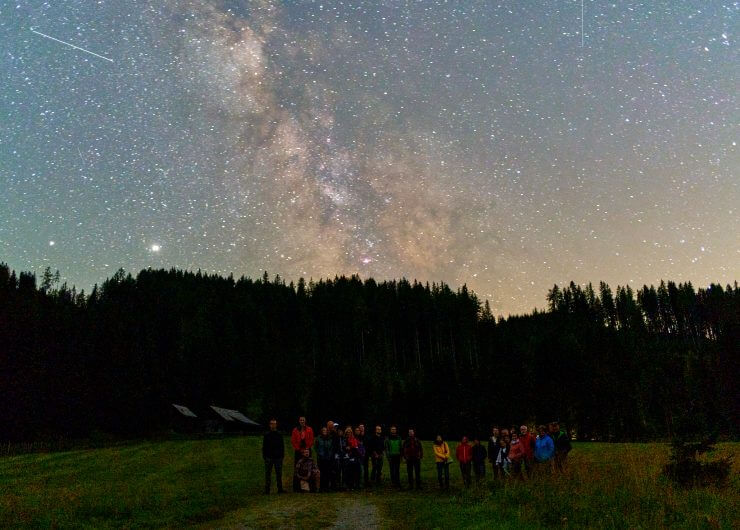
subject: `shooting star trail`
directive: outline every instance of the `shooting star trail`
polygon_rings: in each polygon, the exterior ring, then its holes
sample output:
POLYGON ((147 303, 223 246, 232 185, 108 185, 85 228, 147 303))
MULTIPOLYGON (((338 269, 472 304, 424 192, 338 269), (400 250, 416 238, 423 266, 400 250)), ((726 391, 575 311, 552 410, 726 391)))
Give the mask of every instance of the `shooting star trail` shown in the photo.
POLYGON ((37 31, 32 28, 29 28, 31 32, 39 35, 54 41, 64 44, 73 48, 84 52, 113 63, 114 61, 111 59, 98 54, 67 42, 61 40, 37 31))
POLYGON ((581 46, 583 49, 584 45, 584 0, 581 0, 581 46))
POLYGON ((87 165, 87 161, 86 160, 83 156, 81 151, 79 147, 77 147, 78 152, 80 157, 83 162, 83 164, 87 165))

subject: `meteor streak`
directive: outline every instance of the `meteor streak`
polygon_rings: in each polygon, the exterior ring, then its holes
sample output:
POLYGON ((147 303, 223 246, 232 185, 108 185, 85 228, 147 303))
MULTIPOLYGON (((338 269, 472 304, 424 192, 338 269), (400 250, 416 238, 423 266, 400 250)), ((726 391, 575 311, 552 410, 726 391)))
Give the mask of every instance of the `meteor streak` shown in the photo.
POLYGON ((43 33, 37 31, 32 28, 29 28, 31 32, 39 35, 54 41, 64 44, 73 48, 103 59, 112 63, 114 62, 113 60, 80 47, 72 44, 50 36, 43 33))

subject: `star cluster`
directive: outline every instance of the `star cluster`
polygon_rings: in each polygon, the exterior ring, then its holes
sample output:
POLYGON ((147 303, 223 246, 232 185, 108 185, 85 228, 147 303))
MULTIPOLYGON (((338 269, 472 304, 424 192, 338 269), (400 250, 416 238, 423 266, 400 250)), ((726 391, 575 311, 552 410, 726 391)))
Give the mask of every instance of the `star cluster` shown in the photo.
POLYGON ((87 290, 121 267, 134 272, 145 267, 174 267, 259 276, 264 269, 292 280, 357 273, 379 279, 404 277, 469 285, 499 313, 518 313, 543 305, 547 288, 562 282, 654 283, 663 278, 704 284, 735 281, 740 270, 739 162, 736 148, 738 55, 734 36, 740 4, 714 0, 602 2, 581 0, 509 1, 222 1, 78 1, 6 3, 0 9, 3 90, 0 98, 0 259, 22 270, 59 269, 67 281, 87 290), (33 29, 83 49, 74 48, 36 34, 33 29))

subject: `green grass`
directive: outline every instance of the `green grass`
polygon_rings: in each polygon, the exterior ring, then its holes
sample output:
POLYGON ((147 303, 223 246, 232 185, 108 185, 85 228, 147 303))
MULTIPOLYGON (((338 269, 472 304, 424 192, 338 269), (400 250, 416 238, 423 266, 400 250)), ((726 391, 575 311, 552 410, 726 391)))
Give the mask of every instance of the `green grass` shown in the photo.
MULTIPOLYGON (((389 487, 367 492, 314 495, 262 495, 263 468, 258 437, 212 440, 149 442, 113 448, 0 457, 0 527, 38 527, 122 528, 202 526, 211 528, 280 526, 321 527, 338 521, 348 525, 373 521, 384 527, 460 528, 583 527, 616 528, 733 528, 740 522, 740 480, 737 473, 740 444, 719 444, 717 452, 736 456, 730 485, 723 489, 685 490, 675 487, 659 475, 662 466, 667 460, 669 448, 663 444, 574 444, 567 475, 540 477, 530 481, 494 483, 489 475, 482 486, 463 491, 458 466, 451 465, 452 491, 444 495, 436 490, 436 476, 429 442, 422 470, 425 490, 396 492, 389 487)), ((289 469, 293 453, 287 452, 284 484, 290 489, 289 469)), ((383 468, 387 483, 388 466, 383 468)))

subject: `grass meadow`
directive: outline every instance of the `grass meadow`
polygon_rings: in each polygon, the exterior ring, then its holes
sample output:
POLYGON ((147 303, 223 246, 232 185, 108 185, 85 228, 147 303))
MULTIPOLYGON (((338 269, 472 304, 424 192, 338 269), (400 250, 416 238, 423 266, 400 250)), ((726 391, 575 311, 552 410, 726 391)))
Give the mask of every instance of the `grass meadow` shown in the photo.
MULTIPOLYGON (((388 485, 388 465, 384 466, 385 486, 353 493, 263 495, 263 467, 259 437, 232 437, 223 439, 145 442, 119 447, 0 457, 0 528, 142 528, 155 527, 248 528, 273 527, 406 528, 736 528, 740 527, 740 480, 738 472, 740 443, 718 444, 715 454, 734 455, 735 461, 729 486, 723 489, 679 489, 660 475, 670 450, 667 444, 613 444, 575 443, 565 476, 542 475, 526 481, 493 481, 490 472, 483 484, 464 490, 457 465, 451 465, 451 492, 438 492, 430 442, 425 442, 422 491, 396 491, 388 485)), ((289 491, 292 452, 286 450, 284 483, 289 491)))

